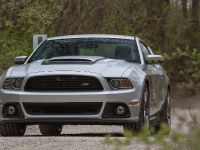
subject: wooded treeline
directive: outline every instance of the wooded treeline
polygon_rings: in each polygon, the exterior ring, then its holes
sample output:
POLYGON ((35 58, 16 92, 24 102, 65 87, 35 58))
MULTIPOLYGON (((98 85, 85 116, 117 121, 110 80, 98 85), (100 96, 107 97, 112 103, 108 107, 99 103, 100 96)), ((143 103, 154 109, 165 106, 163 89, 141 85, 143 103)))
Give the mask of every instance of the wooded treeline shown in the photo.
POLYGON ((141 37, 155 51, 164 55, 166 59, 164 64, 173 82, 178 83, 179 81, 184 88, 193 89, 190 91, 194 92, 194 88, 199 88, 200 76, 200 0, 17 0, 0 0, 0 71, 2 72, 8 67, 12 65, 13 58, 17 55, 21 55, 30 54, 32 47, 32 34, 38 34, 45 33, 49 36, 76 34, 88 34, 93 33, 114 34, 135 35, 141 37))

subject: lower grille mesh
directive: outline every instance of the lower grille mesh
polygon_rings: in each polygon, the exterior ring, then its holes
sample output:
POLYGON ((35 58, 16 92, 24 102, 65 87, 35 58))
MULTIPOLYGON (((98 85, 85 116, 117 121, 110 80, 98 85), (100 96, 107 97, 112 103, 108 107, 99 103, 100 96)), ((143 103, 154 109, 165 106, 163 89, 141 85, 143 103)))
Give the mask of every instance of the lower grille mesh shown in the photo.
POLYGON ((31 115, 95 115, 99 113, 102 106, 102 102, 70 102, 68 103, 23 103, 23 105, 27 113, 31 115))

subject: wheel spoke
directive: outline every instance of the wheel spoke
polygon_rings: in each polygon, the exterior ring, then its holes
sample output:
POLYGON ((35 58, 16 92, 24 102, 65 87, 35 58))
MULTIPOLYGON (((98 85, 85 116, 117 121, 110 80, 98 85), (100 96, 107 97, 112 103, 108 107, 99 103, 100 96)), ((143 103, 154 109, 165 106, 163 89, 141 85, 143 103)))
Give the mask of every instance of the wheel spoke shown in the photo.
POLYGON ((147 87, 145 87, 144 92, 144 97, 143 95, 144 101, 144 125, 149 131, 150 125, 149 118, 150 120, 149 114, 150 116, 149 109, 149 104, 148 103, 149 99, 149 95, 147 87))
POLYGON ((167 101, 167 122, 169 126, 170 128, 171 126, 171 109, 170 100, 170 96, 168 94, 167 101))

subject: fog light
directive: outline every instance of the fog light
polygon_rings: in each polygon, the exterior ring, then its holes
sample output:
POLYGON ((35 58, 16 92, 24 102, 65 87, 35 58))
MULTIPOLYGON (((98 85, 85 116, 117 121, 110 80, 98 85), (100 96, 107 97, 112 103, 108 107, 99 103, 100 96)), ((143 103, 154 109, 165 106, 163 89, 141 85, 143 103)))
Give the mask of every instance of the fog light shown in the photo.
POLYGON ((7 111, 8 114, 11 115, 15 114, 16 110, 14 106, 8 106, 7 111))
POLYGON ((115 110, 116 114, 119 115, 124 115, 125 113, 125 107, 124 107, 120 105, 121 106, 117 106, 115 110))

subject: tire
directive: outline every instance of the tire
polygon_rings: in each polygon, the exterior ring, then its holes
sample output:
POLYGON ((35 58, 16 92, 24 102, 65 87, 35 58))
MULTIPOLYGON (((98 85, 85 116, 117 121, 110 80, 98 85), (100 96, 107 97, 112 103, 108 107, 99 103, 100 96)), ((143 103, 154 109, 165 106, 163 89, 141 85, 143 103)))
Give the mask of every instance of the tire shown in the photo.
POLYGON ((139 121, 136 123, 132 123, 126 124, 122 127, 124 127, 124 131, 128 130, 129 131, 135 133, 139 132, 144 126, 150 131, 150 119, 149 121, 150 116, 149 101, 149 91, 148 86, 146 83, 143 90, 143 94, 142 97, 140 110, 139 115, 139 121))
POLYGON ((50 124, 40 124, 39 127, 40 131, 42 135, 55 136, 60 135, 62 131, 62 125, 50 124))
POLYGON ((0 123, 0 135, 3 136, 23 136, 25 133, 26 129, 26 125, 19 124, 15 123, 0 123))
POLYGON ((168 135, 169 135, 171 127, 171 103, 170 94, 171 93, 167 92, 167 97, 166 95, 165 103, 162 109, 160 116, 160 123, 157 125, 155 125, 155 131, 156 133, 160 131, 162 128, 161 126, 164 124, 166 128, 163 133, 163 134, 168 135))

